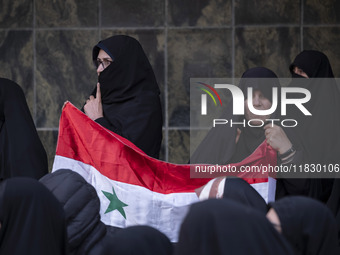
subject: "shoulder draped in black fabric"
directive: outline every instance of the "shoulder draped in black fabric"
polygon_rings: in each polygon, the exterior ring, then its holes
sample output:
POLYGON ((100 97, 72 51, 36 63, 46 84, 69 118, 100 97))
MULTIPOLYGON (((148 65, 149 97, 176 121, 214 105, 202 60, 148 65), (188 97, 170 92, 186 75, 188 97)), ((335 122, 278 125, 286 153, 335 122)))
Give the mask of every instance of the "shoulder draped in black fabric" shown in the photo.
POLYGON ((229 199, 238 202, 255 209, 261 212, 265 215, 266 214, 268 209, 267 205, 265 201, 257 191, 248 183, 244 180, 236 177, 227 177, 225 183, 223 198, 229 199))
POLYGON ((28 107, 26 101, 24 94, 20 86, 14 82, 4 78, 0 78, 0 180, 6 179, 11 177, 20 176, 25 176, 37 179, 48 173, 47 155, 38 135, 28 107))
POLYGON ((109 254, 112 249, 112 242, 106 240, 112 239, 114 231, 107 231, 107 227, 104 223, 100 221, 100 202, 96 190, 80 175, 73 171, 65 169, 61 169, 45 176, 39 180, 54 194, 61 204, 65 212, 65 217, 66 219, 69 253, 75 255, 86 254, 90 255, 103 254, 109 254))
POLYGON ((280 220, 282 233, 290 243, 295 251, 296 255, 302 255, 306 254, 311 255, 315 254, 322 255, 334 255, 339 254, 340 251, 338 246, 336 224, 334 217, 329 209, 322 203, 312 198, 296 196, 292 196, 283 198, 271 204, 271 206, 277 214, 280 220))
POLYGON ((156 229, 148 226, 133 226, 120 230, 111 241, 116 244, 112 250, 111 249, 112 254, 129 255, 147 255, 151 254, 164 255, 171 255, 173 250, 172 245, 168 237, 156 229))
POLYGON ((23 254, 46 255, 61 255, 66 254, 66 231, 64 217, 64 213, 57 199, 40 183, 32 178, 22 177, 15 177, 3 181, 0 185, 0 219, 1 223, 0 234, 0 254, 22 255, 23 254))
MULTIPOLYGON (((216 127, 212 128, 202 142, 195 151, 190 159, 190 163, 199 163, 222 164, 239 162, 251 154, 264 140, 265 136, 263 127, 257 128, 241 127, 241 125, 229 127, 231 125, 217 125, 216 127), (237 128, 241 128, 241 134, 237 144, 235 142, 237 132, 237 128)), ((263 67, 256 67, 248 70, 243 74, 240 82, 239 87, 243 92, 246 100, 248 86, 249 87, 253 87, 253 91, 260 90, 268 99, 272 100, 272 88, 275 87, 280 88, 280 84, 275 73, 268 69, 263 67)), ((232 107, 233 103, 231 100, 221 118, 229 121, 231 118, 233 122, 240 122, 241 119, 245 119, 245 115, 233 115, 232 107)), ((271 116, 273 119, 279 112, 279 104, 277 109, 271 116)))
MULTIPOLYGON (((104 114, 104 118, 100 118, 95 121, 114 132, 128 139, 150 156, 158 159, 162 136, 162 112, 159 95, 160 91, 152 68, 139 42, 130 36, 118 35, 106 39, 99 42, 93 49, 93 60, 96 60, 100 49, 103 49, 106 53, 110 55, 113 61, 109 66, 100 73, 99 78, 104 114)), ((92 95, 96 96, 96 88, 92 91, 92 95)))
POLYGON ((201 255, 212 254, 216 255, 233 254, 243 255, 244 254, 262 255, 283 254, 287 255, 293 253, 288 243, 274 228, 263 213, 234 201, 227 199, 210 199, 192 205, 181 226, 179 241, 177 245, 175 254, 180 255, 201 255))
POLYGON ((338 237, 339 247, 340 245, 340 179, 335 179, 332 187, 332 191, 330 196, 327 202, 327 206, 328 206, 335 216, 337 224, 338 230, 338 237))

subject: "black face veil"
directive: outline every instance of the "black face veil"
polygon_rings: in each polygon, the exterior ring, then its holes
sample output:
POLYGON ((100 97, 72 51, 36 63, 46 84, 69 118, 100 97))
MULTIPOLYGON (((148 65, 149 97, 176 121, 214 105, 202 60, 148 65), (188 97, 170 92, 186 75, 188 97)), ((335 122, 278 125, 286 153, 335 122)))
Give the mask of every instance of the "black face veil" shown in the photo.
MULTIPOLYGON (((93 60, 96 61, 100 49, 102 49, 109 55, 110 55, 113 61, 109 66, 100 73, 98 81, 101 85, 102 101, 105 104, 109 104, 123 102, 132 98, 141 93, 148 91, 152 91, 156 94, 160 93, 152 68, 139 42, 135 39, 128 36, 119 35, 111 37, 99 42, 93 49, 93 60)), ((95 96, 96 88, 91 95, 95 96)))

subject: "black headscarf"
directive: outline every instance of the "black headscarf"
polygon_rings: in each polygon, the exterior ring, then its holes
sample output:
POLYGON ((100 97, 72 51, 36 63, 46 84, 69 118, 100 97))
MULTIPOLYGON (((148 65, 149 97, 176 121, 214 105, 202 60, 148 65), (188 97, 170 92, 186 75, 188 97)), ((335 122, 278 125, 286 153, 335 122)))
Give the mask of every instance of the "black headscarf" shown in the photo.
POLYGON ((265 215, 266 214, 268 209, 265 201, 257 191, 248 183, 244 180, 236 177, 229 177, 227 178, 226 178, 223 196, 223 198, 230 199, 255 209, 261 212, 265 215))
POLYGON ((289 68, 293 77, 297 77, 293 70, 295 66, 301 69, 307 74, 309 78, 334 78, 333 72, 327 56, 321 52, 312 50, 305 50, 298 54, 289 68))
MULTIPOLYGON (((162 137, 162 112, 159 95, 160 92, 155 77, 153 70, 139 42, 135 39, 131 37, 122 35, 116 35, 101 41, 93 48, 93 60, 96 60, 101 48, 112 58, 113 62, 105 69, 100 74, 98 80, 100 84, 104 115, 104 118, 100 118, 95 121, 114 132, 128 139, 150 156, 158 159, 162 137)), ((96 87, 91 94, 96 97, 96 87)))
MULTIPOLYGON (((233 125, 231 128, 229 125, 217 125, 216 127, 212 128, 202 142, 198 147, 190 159, 190 163, 199 163, 218 164, 235 163, 241 161, 252 153, 264 140, 265 136, 263 127, 255 128, 246 126, 245 127, 233 125), (235 142, 237 132, 237 128, 241 128, 241 134, 237 144, 235 142)), ((253 87, 253 91, 259 90, 270 100, 272 100, 272 88, 275 87, 281 88, 275 73, 268 69, 263 67, 256 67, 246 71, 242 76, 239 87, 242 90, 246 100, 248 87, 253 87), (271 78, 266 83, 265 78, 271 78), (259 78, 257 79, 250 79, 252 78, 259 78)), ((233 107, 232 106, 233 102, 230 102, 227 107, 221 118, 229 120, 232 119, 233 122, 240 122, 241 119, 245 119, 245 115, 233 115, 233 107)), ((277 109, 271 116, 273 119, 279 111, 279 104, 277 109)))
POLYGON ((234 201, 227 199, 210 199, 192 205, 181 226, 179 241, 176 250, 176 255, 201 255, 212 254, 216 255, 233 254, 243 255, 244 254, 262 255, 283 254, 293 254, 289 245, 279 233, 274 228, 263 213, 234 201))
POLYGON ((26 176, 38 179, 48 172, 47 156, 44 148, 39 138, 22 90, 16 83, 8 79, 0 78, 0 180, 6 179, 11 177, 20 176, 26 176))
POLYGON ((111 241, 115 244, 111 251, 113 255, 114 254, 127 255, 147 255, 151 254, 164 255, 171 255, 173 250, 172 244, 171 243, 167 236, 166 236, 158 230, 148 226, 133 226, 120 230, 111 241))
MULTIPOLYGON (((312 114, 312 116, 305 116, 296 108, 291 109, 287 108, 287 113, 291 113, 291 117, 298 120, 299 124, 294 130, 299 136, 309 162, 307 163, 312 163, 326 165, 331 164, 335 165, 340 163, 340 138, 339 134, 340 126, 340 94, 328 59, 326 55, 317 51, 307 50, 300 53, 295 59, 290 68, 293 78, 298 77, 293 71, 295 66, 303 70, 309 77, 309 79, 294 79, 290 85, 292 87, 300 87, 308 89, 311 93, 311 100, 304 105, 312 114)), ((314 192, 316 194, 314 197, 326 202, 330 194, 333 180, 329 179, 323 180, 313 180, 314 192)))
POLYGON ((290 243, 295 251, 296 255, 301 255, 306 254, 311 255, 315 254, 322 255, 333 255, 340 254, 337 239, 337 232, 335 219, 331 212, 325 205, 318 201, 308 197, 292 196, 283 198, 270 205, 278 215, 281 225, 282 233, 290 243))
POLYGON ((66 254, 66 233, 63 210, 56 198, 41 184, 35 179, 24 177, 16 177, 3 181, 0 185, 0 219, 1 223, 0 234, 0 254, 23 255, 21 254, 50 255, 61 255, 66 254))

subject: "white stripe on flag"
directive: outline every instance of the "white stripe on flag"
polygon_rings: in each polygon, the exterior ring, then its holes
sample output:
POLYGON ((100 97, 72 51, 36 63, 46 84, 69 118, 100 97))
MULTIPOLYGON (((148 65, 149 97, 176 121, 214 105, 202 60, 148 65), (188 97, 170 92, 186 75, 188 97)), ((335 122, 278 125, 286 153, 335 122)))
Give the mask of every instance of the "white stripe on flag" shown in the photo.
POLYGON ((100 213, 101 215, 101 221, 108 225, 116 226, 122 228, 134 225, 148 225, 156 228, 168 236, 172 242, 177 242, 180 226, 191 204, 199 201, 197 197, 196 193, 181 193, 163 194, 151 191, 143 187, 111 180, 103 175, 93 167, 76 160, 56 155, 55 158, 52 171, 53 172, 59 169, 70 169, 82 175, 87 182, 94 186, 100 199, 101 203, 100 213), (126 215, 126 221, 119 211, 115 210, 111 212, 105 213, 109 205, 109 201, 102 191, 112 193, 112 186, 119 200, 129 206, 123 207, 126 215))
POLYGON ((255 183, 250 185, 262 196, 266 203, 272 202, 275 201, 276 183, 276 179, 272 178, 273 177, 268 177, 268 182, 260 183, 255 183))

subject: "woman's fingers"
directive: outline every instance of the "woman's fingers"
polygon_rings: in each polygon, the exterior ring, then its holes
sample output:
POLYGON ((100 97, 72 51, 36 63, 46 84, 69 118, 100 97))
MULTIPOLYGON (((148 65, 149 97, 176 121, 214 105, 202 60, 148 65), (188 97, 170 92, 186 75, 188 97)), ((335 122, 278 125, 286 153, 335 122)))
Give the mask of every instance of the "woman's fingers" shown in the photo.
POLYGON ((97 87, 96 98, 98 101, 101 101, 101 94, 100 85, 101 84, 97 83, 97 87))

